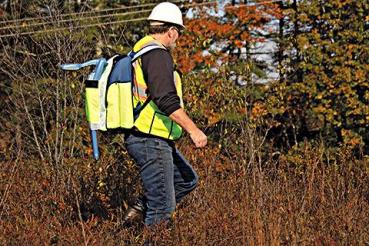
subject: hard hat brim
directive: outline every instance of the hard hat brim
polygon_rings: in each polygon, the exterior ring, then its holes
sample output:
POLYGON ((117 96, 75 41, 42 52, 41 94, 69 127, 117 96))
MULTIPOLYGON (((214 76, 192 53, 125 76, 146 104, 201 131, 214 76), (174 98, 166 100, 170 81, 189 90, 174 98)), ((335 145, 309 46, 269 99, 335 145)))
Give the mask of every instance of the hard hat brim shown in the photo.
POLYGON ((148 19, 146 20, 150 23, 149 24, 154 26, 155 25, 173 24, 174 25, 180 27, 184 29, 186 29, 186 27, 182 24, 170 22, 166 22, 159 20, 152 19, 148 19))

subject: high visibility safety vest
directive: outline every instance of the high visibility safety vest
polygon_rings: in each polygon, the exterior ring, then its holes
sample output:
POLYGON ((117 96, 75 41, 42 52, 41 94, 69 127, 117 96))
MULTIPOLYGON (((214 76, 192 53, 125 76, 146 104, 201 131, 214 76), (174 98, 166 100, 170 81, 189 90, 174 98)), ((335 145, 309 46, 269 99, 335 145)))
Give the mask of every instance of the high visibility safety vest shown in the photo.
MULTIPOLYGON (((141 57, 133 63, 134 76, 133 77, 133 100, 134 108, 141 104, 142 106, 147 100, 151 100, 141 111, 134 123, 135 128, 140 132, 172 140, 175 140, 180 138, 182 134, 182 128, 176 123, 170 119, 167 115, 160 111, 156 104, 150 99, 147 93, 147 86, 142 69, 141 57)), ((135 44, 133 51, 136 52, 141 49, 151 45, 159 45, 166 49, 162 44, 150 36, 146 36, 135 44)), ((183 107, 182 90, 181 78, 178 72, 174 71, 174 81, 177 93, 180 99, 181 107, 183 107)))

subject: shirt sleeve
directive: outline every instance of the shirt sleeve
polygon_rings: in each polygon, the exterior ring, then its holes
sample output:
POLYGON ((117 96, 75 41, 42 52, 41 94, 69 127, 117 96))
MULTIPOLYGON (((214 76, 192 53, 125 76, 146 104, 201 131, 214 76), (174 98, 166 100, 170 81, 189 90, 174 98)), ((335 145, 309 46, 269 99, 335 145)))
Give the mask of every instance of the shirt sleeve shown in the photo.
POLYGON ((180 99, 175 88, 173 70, 174 72, 173 60, 169 52, 165 50, 161 49, 155 49, 142 56, 142 66, 144 77, 148 87, 148 92, 155 104, 158 106, 159 110, 166 114, 168 116, 180 108, 180 99))

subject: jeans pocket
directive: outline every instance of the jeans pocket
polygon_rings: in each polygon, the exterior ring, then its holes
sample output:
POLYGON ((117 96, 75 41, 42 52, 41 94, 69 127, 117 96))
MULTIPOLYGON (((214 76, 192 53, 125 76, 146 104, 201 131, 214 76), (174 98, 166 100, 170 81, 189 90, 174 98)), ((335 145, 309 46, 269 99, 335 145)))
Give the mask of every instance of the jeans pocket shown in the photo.
POLYGON ((126 145, 137 144, 143 144, 147 141, 146 138, 137 137, 131 134, 126 138, 125 139, 125 143, 126 145))

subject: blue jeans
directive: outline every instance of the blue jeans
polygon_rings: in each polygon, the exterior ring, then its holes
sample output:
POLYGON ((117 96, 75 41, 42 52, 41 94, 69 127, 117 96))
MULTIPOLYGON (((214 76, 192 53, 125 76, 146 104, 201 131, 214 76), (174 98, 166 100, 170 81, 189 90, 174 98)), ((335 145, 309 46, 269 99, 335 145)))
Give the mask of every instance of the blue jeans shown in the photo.
POLYGON ((139 168, 141 179, 143 183, 144 193, 147 210, 145 220, 145 225, 151 225, 156 224, 162 221, 169 221, 175 209, 176 205, 182 198, 193 190, 197 186, 198 178, 197 174, 189 163, 175 147, 173 142, 162 139, 149 136, 145 136, 130 134, 125 140, 127 152, 132 156, 139 168))

